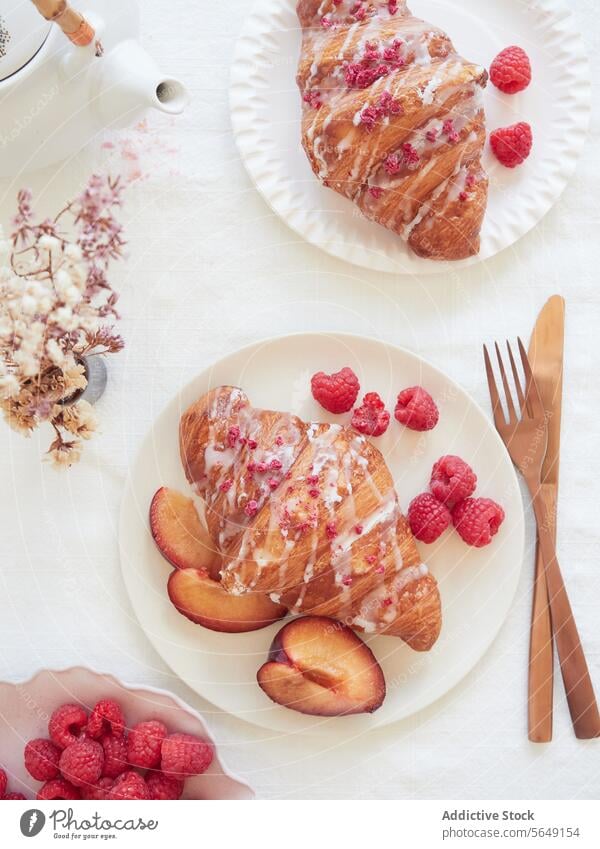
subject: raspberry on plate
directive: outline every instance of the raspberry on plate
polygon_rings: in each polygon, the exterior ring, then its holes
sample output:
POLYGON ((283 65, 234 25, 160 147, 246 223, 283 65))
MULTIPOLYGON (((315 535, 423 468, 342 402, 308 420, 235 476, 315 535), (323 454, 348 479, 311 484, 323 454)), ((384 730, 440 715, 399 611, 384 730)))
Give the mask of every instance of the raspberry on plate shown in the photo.
POLYGON ((213 760, 213 746, 208 742, 195 736, 183 733, 176 733, 166 737, 162 745, 161 771, 175 778, 184 779, 188 776, 203 774, 208 768, 213 760))
POLYGON ((113 700, 106 699, 98 702, 93 709, 89 718, 86 730, 88 735, 94 739, 98 739, 104 734, 109 733, 117 737, 123 736, 124 732, 125 722, 122 710, 119 704, 113 700))
POLYGON ((432 430, 437 424, 439 420, 439 410, 431 396, 423 387, 416 386, 403 390, 398 396, 397 403, 395 409, 395 417, 398 422, 413 430, 421 432, 432 430))
POLYGON ((344 367, 339 372, 329 375, 319 371, 311 378, 311 389, 314 399, 327 411, 334 414, 339 414, 349 412, 355 404, 361 386, 356 375, 350 367, 344 367))
POLYGON ((101 776, 104 760, 104 752, 102 747, 98 742, 88 739, 82 739, 68 746, 61 754, 59 764, 60 771, 65 779, 75 786, 94 785, 101 776))
POLYGON ((16 792, 13 792, 6 794, 1 797, 2 800, 26 800, 26 797, 22 793, 16 792))
POLYGON ((351 423, 354 428, 362 434, 373 437, 380 436, 387 430, 390 420, 390 415, 385 406, 378 393, 372 392, 364 396, 362 405, 356 408, 353 412, 351 423))
POLYGON ((154 769, 160 765, 162 743, 169 731, 161 721, 146 721, 138 724, 130 731, 127 741, 127 757, 130 765, 144 769, 154 769))
POLYGON ((498 89, 505 93, 514 94, 522 91, 528 87, 531 81, 532 74, 530 61, 526 52, 518 46, 510 46, 501 51, 493 61, 490 67, 490 80, 498 89))
POLYGON ((45 739, 39 738, 29 741, 26 745, 24 752, 24 765, 29 774, 35 779, 39 781, 47 781, 59 777, 59 760, 61 755, 61 751, 52 741, 45 739))
POLYGON ((7 788, 7 782, 8 784, 7 776, 6 772, 0 768, 0 797, 4 796, 6 792, 7 788))
POLYGON ((433 466, 430 482, 430 489, 435 498, 444 503, 451 509, 456 503, 472 495, 476 488, 477 478, 470 466, 460 458, 454 455, 447 455, 440 458, 433 466))
POLYGON ((113 778, 107 776, 103 776, 93 785, 85 788, 84 797, 87 800, 106 801, 109 792, 112 788, 114 782, 113 778))
POLYGON ((178 779, 160 772, 153 772, 148 775, 146 781, 151 800, 176 800, 181 797, 184 787, 184 782, 178 779))
POLYGON ((107 800, 147 800, 150 798, 148 788, 145 780, 140 774, 134 771, 127 771, 117 778, 107 795, 107 800))
POLYGON ((453 511, 452 516, 455 528, 461 537, 467 544, 478 548, 486 546, 491 542, 493 537, 498 531, 505 517, 503 509, 493 500, 485 498, 467 498, 457 504, 453 511))
POLYGON ((114 779, 127 769, 128 764, 127 753, 127 745, 125 737, 116 737, 111 734, 106 734, 101 737, 99 741, 102 746, 104 753, 104 760, 102 772, 102 777, 106 777, 114 779))
POLYGON ((501 164, 508 168, 514 168, 522 164, 530 155, 533 143, 533 136, 531 126, 525 122, 520 122, 508 127, 495 130, 490 136, 490 144, 495 155, 501 164))
POLYGON ((429 544, 435 542, 448 527, 451 523, 452 517, 448 508, 429 493, 422 493, 413 499, 408 510, 408 519, 411 530, 416 539, 429 544))
POLYGON ((78 789, 65 779, 59 778, 46 782, 39 790, 36 798, 39 800, 75 800, 81 798, 78 789))
POLYGON ((48 725, 49 735, 51 739, 59 748, 63 749, 77 741, 88 719, 87 713, 80 705, 72 704, 64 704, 55 710, 51 716, 48 725))

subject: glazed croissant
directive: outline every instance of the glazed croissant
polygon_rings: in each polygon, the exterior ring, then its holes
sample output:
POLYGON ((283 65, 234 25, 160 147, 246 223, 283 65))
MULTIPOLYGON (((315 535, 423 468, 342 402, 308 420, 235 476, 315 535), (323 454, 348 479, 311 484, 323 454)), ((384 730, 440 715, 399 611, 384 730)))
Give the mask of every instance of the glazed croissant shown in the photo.
POLYGON ((480 233, 487 202, 488 180, 481 163, 486 134, 482 95, 488 76, 485 70, 458 55, 449 37, 439 29, 412 16, 404 0, 299 0, 297 12, 304 33, 297 78, 303 102, 302 143, 314 172, 323 183, 354 202, 366 217, 402 236, 417 255, 438 260, 458 260, 479 253, 480 233))
POLYGON ((436 581, 419 558, 414 539, 401 512, 391 476, 380 452, 351 428, 333 424, 307 424, 291 414, 254 409, 241 389, 225 386, 210 391, 183 414, 180 424, 180 451, 186 475, 204 501, 209 534, 223 557, 222 584, 230 593, 265 592, 293 612, 330 616, 367 633, 385 633, 399 636, 415 650, 429 650, 438 637, 441 625, 441 604, 436 581))

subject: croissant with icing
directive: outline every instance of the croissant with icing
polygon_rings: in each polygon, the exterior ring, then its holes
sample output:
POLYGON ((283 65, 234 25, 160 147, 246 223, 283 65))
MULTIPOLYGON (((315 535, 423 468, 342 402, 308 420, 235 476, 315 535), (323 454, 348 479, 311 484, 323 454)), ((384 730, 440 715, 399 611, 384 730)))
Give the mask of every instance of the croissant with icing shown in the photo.
POLYGON ((480 233, 487 203, 488 181, 481 162, 486 135, 482 95, 488 76, 486 70, 460 57, 446 33, 412 15, 403 0, 300 0, 297 9, 303 36, 297 79, 302 98, 302 142, 312 168, 323 184, 352 200, 366 217, 402 236, 417 255, 435 260, 460 260, 479 253, 480 233))
POLYGON ((240 389, 224 386, 207 393, 183 414, 180 424, 180 451, 187 478, 204 501, 209 534, 223 559, 222 584, 232 594, 255 592, 267 594, 293 612, 333 617, 357 630, 399 636, 415 650, 429 650, 441 632, 441 605, 436 581, 421 561, 412 534, 401 511, 390 473, 380 452, 354 429, 335 424, 307 423, 288 413, 255 409, 240 389))

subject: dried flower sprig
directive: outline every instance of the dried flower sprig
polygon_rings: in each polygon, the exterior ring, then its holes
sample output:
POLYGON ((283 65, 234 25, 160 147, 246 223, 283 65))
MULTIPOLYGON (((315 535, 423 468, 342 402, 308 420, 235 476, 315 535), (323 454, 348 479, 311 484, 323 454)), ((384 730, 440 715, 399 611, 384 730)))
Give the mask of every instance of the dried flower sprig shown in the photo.
POLYGON ((48 452, 55 465, 68 466, 79 459, 83 440, 91 437, 96 428, 96 416, 90 405, 84 400, 66 403, 87 386, 84 357, 120 352, 124 344, 111 323, 119 319, 116 307, 118 296, 111 286, 108 276, 110 264, 123 255, 124 244, 122 227, 114 213, 122 204, 122 186, 119 180, 93 175, 80 195, 66 205, 53 219, 34 220, 30 191, 19 191, 12 231, 6 239, 0 227, 0 407, 9 425, 26 436, 45 421, 53 426, 55 437, 48 452))

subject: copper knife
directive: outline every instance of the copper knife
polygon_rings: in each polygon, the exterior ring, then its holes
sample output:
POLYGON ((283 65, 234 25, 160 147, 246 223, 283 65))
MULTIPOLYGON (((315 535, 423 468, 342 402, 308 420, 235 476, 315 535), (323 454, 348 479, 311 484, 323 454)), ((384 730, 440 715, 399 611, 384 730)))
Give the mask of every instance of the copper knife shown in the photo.
MULTIPOLYGON (((565 301, 559 296, 553 296, 546 303, 539 315, 531 337, 529 355, 532 368, 548 417, 548 448, 542 472, 542 490, 556 541, 556 519, 559 473, 560 439, 562 399, 565 301)), ((552 735, 554 663, 552 629, 543 562, 537 546, 530 640, 528 700, 528 737, 533 742, 550 742, 552 735)))

